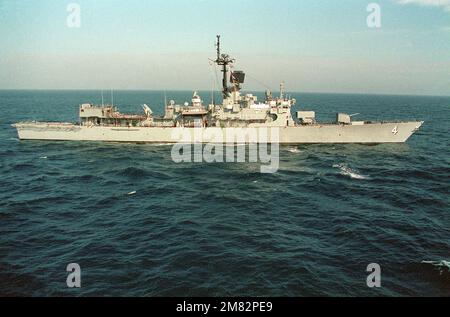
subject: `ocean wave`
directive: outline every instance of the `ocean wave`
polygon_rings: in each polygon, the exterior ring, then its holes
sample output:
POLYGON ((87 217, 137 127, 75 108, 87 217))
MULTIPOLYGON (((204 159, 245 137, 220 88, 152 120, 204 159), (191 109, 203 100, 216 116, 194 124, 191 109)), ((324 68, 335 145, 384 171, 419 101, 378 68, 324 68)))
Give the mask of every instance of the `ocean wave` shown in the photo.
POLYGON ((0 295, 8 297, 33 296, 34 290, 44 288, 45 284, 43 283, 32 274, 28 272, 20 272, 20 267, 18 266, 0 262, 0 278, 2 282, 0 285, 0 295))
POLYGON ((19 163, 13 166, 13 170, 21 170, 33 168, 36 167, 32 164, 28 163, 19 163))
POLYGON ((127 168, 120 169, 116 174, 121 176, 132 177, 143 177, 148 175, 150 173, 146 170, 138 167, 125 167, 127 168))
POLYGON ((371 179, 369 177, 361 174, 359 174, 359 172, 353 169, 352 169, 345 164, 343 163, 339 163, 341 164, 334 164, 333 167, 335 168, 339 168, 341 172, 340 174, 342 175, 349 176, 350 178, 363 180, 367 179, 371 179))
POLYGON ((420 263, 424 264, 431 265, 439 271, 440 275, 447 274, 449 274, 450 272, 450 261, 440 260, 442 261, 425 261, 425 260, 420 263))
POLYGON ((91 174, 85 174, 81 175, 65 175, 60 178, 60 181, 67 183, 73 183, 90 181, 97 180, 95 181, 100 181, 99 176, 91 174))

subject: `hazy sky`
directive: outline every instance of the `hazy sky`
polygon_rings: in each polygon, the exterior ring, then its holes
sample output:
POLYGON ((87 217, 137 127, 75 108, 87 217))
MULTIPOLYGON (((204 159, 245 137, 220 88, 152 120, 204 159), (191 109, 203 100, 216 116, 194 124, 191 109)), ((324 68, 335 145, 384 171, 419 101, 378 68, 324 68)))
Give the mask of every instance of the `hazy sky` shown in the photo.
POLYGON ((0 0, 0 89, 99 89, 103 88, 128 89, 180 89, 185 90, 210 89, 216 80, 215 72, 207 60, 215 56, 215 34, 221 34, 223 49, 237 59, 236 68, 245 70, 249 76, 246 89, 264 90, 266 86, 276 89, 280 81, 286 81, 287 88, 291 91, 450 95, 450 0, 384 0, 376 1, 354 0, 139 0, 73 0, 0 0), (369 28, 366 21, 369 14, 365 9, 372 1, 381 7, 381 28, 369 28), (67 18, 69 14, 66 7, 71 3, 79 4, 81 26, 77 28, 68 27, 67 18))

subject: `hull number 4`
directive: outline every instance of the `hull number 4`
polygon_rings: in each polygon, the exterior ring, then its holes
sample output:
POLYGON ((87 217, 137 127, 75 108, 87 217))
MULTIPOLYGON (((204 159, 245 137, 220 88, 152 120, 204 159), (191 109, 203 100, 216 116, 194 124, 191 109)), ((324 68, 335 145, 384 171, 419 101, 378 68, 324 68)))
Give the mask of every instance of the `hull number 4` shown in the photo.
POLYGON ((396 135, 398 134, 398 128, 396 125, 392 131, 393 134, 396 135))

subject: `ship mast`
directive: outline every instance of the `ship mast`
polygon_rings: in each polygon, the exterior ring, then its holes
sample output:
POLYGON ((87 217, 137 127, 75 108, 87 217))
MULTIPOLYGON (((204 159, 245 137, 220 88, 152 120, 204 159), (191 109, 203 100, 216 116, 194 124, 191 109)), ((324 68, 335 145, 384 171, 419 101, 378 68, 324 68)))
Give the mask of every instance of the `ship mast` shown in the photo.
POLYGON ((217 51, 217 58, 215 61, 216 65, 222 66, 222 71, 223 75, 222 86, 223 86, 222 93, 223 99, 226 99, 228 97, 229 93, 227 75, 228 77, 228 65, 232 64, 235 60, 230 57, 229 55, 225 54, 221 54, 220 47, 220 35, 217 35, 217 41, 216 45, 217 51))
POLYGON ((282 82, 280 84, 280 97, 278 98, 283 99, 285 98, 285 84, 286 83, 282 82))

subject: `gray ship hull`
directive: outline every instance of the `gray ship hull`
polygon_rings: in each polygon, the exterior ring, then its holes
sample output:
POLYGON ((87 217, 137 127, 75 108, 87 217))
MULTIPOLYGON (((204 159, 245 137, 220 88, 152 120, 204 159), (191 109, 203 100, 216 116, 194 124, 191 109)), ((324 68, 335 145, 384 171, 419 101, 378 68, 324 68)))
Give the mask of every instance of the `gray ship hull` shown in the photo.
POLYGON ((18 123, 13 125, 17 130, 19 138, 24 140, 88 141, 123 142, 156 143, 255 143, 255 139, 250 136, 255 133, 268 137, 264 139, 258 138, 256 142, 278 143, 283 144, 312 144, 323 143, 327 144, 350 143, 364 143, 368 144, 387 143, 405 143, 413 133, 419 129, 424 122, 412 121, 410 122, 368 123, 360 125, 322 124, 288 127, 218 128, 220 127, 196 128, 152 127, 137 127, 85 126, 67 123, 40 123, 36 122, 24 123, 18 123))

